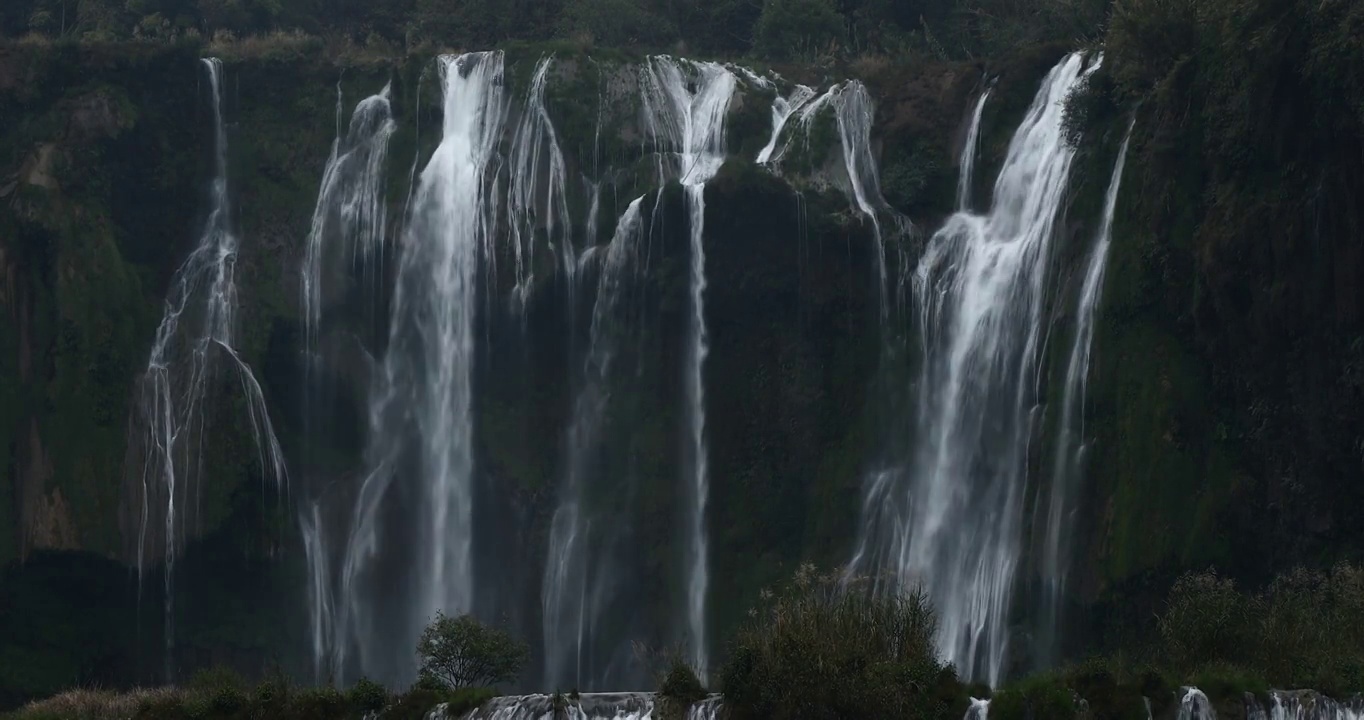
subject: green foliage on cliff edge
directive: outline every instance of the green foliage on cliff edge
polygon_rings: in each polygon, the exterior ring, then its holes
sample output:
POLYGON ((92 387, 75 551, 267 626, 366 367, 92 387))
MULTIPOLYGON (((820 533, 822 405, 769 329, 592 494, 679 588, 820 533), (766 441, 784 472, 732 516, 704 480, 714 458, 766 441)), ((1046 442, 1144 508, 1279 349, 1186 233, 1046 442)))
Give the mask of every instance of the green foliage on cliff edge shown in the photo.
POLYGON ((1304 558, 1319 563, 1364 552, 1345 512, 1363 502, 1364 391, 1357 368, 1364 336, 1364 254, 1357 248, 1364 215, 1355 199, 1364 189, 1364 82, 1357 70, 1364 55, 1364 8, 1357 3, 1280 0, 1121 0, 1114 5, 1105 45, 1105 65, 1069 113, 1085 137, 1077 172, 1092 212, 1129 116, 1118 108, 1135 108, 1135 127, 1114 233, 1095 362, 1090 425, 1098 434, 1089 465, 1096 482, 1091 594, 1149 572, 1213 562, 1250 583, 1268 582, 1270 572, 1304 558))
POLYGON ((1027 4, 1008 0, 748 0, 510 0, 22 0, 12 0, 0 9, 0 35, 99 41, 136 39, 150 43, 199 37, 205 40, 257 37, 263 49, 305 57, 325 45, 331 55, 342 45, 397 56, 422 48, 488 48, 518 40, 539 42, 564 39, 605 48, 635 48, 733 57, 751 53, 774 59, 833 59, 875 54, 968 58, 1044 41, 1074 41, 1098 35, 1109 0, 1041 0, 1027 4))

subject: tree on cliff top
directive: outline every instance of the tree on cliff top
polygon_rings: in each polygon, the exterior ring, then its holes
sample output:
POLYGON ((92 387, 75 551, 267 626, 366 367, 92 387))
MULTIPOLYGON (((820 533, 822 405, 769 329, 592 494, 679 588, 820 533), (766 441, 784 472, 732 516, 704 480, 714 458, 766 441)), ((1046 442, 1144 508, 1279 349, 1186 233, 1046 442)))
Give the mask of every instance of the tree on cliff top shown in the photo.
POLYGON ((423 632, 418 643, 417 652, 421 660, 421 674, 453 688, 492 685, 514 680, 528 659, 529 649, 504 631, 484 625, 468 614, 452 618, 439 611, 435 619, 423 632))

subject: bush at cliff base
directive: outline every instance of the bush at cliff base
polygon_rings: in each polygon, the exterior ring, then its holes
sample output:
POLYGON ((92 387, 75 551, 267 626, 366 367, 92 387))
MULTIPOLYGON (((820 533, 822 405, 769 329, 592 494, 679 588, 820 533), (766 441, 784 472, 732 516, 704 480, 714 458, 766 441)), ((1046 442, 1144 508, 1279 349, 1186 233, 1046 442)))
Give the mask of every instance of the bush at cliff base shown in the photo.
POLYGON ((959 718, 965 710, 965 696, 952 668, 937 661, 934 646, 936 619, 925 595, 916 589, 897 595, 877 595, 865 579, 846 581, 836 576, 821 576, 808 566, 801 569, 789 586, 776 593, 767 592, 735 639, 721 679, 726 708, 736 720, 763 718, 777 720, 838 717, 959 718))

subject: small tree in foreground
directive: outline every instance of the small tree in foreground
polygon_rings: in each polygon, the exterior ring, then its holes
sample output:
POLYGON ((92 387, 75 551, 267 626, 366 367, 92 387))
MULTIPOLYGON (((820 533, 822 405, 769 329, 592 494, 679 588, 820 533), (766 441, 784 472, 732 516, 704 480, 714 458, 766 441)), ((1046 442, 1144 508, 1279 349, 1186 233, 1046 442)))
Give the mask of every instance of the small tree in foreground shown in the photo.
POLYGON ((484 625, 468 614, 453 618, 438 611, 436 618, 423 632, 418 642, 417 651, 421 661, 421 674, 453 688, 470 687, 508 682, 515 679, 528 659, 529 651, 526 645, 516 640, 506 632, 484 625))

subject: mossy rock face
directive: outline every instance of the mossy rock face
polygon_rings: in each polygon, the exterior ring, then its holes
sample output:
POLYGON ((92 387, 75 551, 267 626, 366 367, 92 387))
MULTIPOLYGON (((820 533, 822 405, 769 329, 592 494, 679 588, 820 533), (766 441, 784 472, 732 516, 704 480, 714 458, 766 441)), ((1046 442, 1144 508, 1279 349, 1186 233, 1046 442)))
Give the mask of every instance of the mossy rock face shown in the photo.
POLYGON ((754 166, 735 161, 707 187, 706 262, 708 281, 705 304, 711 342, 705 373, 712 484, 708 525, 712 530, 712 575, 731 579, 713 590, 715 638, 727 637, 762 588, 775 585, 804 560, 839 563, 856 524, 856 504, 836 499, 858 497, 868 438, 862 427, 870 384, 879 360, 879 297, 875 248, 869 226, 843 226, 831 220, 837 209, 795 194, 787 185, 754 166))
POLYGON ((0 142, 0 199, 15 211, 0 214, 0 262, 7 278, 0 302, 17 322, 3 327, 6 383, 21 386, 0 408, 0 426, 14 442, 8 446, 18 502, 0 516, 0 563, 39 547, 86 548, 112 556, 124 549, 117 508, 126 434, 125 424, 133 377, 144 360, 155 320, 152 296, 163 282, 195 213, 193 178, 200 177, 200 155, 187 150, 200 138, 197 128, 177 121, 194 115, 193 55, 178 48, 106 54, 98 47, 61 46, 52 48, 9 47, 0 56, 0 113, 7 118, 0 142), (155 152, 165 164, 148 163, 155 152))

